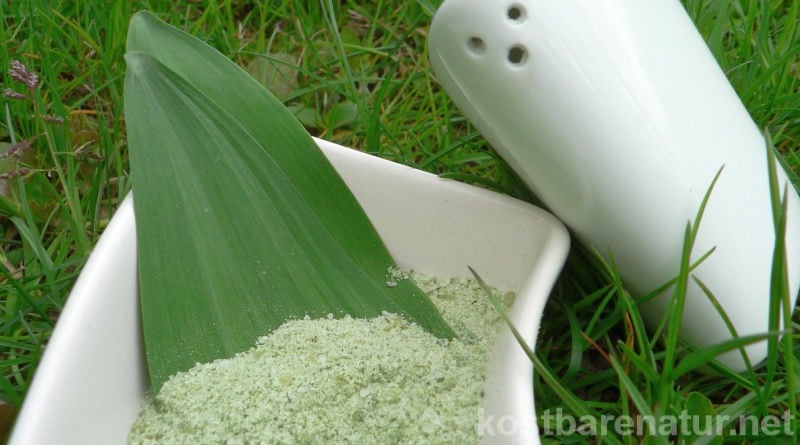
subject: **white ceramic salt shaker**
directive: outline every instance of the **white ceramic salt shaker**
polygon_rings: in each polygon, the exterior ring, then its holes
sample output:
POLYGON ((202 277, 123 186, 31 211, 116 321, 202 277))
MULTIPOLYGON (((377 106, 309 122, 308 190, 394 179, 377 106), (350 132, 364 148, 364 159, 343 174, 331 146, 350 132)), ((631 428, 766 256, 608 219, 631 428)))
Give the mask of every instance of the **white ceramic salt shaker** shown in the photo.
MULTIPOLYGON (((767 333, 771 266, 775 239, 768 183, 767 150, 764 139, 678 0, 446 0, 436 13, 429 34, 429 51, 434 73, 459 108, 553 213, 562 219, 583 242, 613 256, 627 286, 639 296, 653 290, 677 275, 685 229, 696 213, 716 173, 724 166, 706 209, 692 256, 694 261, 715 246, 715 252, 693 272, 715 294, 740 336, 767 333)), ((730 331, 697 284, 690 280, 681 333, 682 339, 700 348, 731 339, 730 331)), ((790 184, 788 191, 787 255, 791 296, 797 295, 800 263, 800 200, 790 184)), ((653 326, 667 310, 669 291, 643 307, 645 318, 653 326)), ((717 360, 736 370, 744 370, 744 362, 738 350, 718 356, 717 360)), ((766 341, 745 348, 754 364, 766 357, 766 341)), ((781 190, 787 182, 787 175, 778 167, 781 190)))

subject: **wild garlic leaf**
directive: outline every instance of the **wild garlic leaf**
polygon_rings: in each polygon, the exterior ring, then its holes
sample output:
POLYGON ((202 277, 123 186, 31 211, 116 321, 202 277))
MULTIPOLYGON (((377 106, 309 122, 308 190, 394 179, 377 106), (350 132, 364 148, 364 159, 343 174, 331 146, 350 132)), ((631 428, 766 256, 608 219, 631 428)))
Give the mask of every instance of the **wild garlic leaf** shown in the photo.
POLYGON ((249 76, 210 47, 146 14, 138 13, 131 24, 125 92, 125 105, 136 215, 142 316, 146 354, 153 387, 157 390, 169 376, 203 362, 229 356, 249 348, 257 338, 293 318, 349 314, 356 317, 373 317, 384 311, 400 313, 440 337, 452 337, 452 332, 427 297, 408 280, 386 287, 386 272, 394 262, 358 203, 305 130, 285 107, 249 76))

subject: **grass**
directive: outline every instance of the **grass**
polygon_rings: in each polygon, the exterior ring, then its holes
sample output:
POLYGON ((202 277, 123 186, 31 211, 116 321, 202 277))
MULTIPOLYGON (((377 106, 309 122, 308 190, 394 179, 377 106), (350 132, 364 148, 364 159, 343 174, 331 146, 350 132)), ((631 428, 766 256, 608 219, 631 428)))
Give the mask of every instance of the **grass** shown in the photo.
MULTIPOLYGON (((203 38, 248 70, 291 108, 311 133, 418 168, 490 188, 526 200, 535 199, 449 101, 430 73, 425 46, 426 30, 438 2, 432 0, 359 2, 342 0, 314 2, 271 1, 266 4, 220 0, 206 2, 30 0, 0 3, 0 34, 6 50, 0 53, 1 85, 27 97, 23 99, 0 98, 0 152, 17 143, 17 154, 0 160, 0 368, 0 435, 10 424, 78 272, 129 185, 122 98, 126 25, 133 11, 148 8, 171 23, 203 38), (31 91, 6 74, 12 60, 19 60, 39 75, 41 86, 31 91)), ((751 373, 736 374, 717 367, 714 373, 697 373, 708 357, 700 351, 691 352, 672 337, 673 326, 666 326, 666 336, 656 338, 645 330, 633 296, 627 293, 615 265, 576 245, 549 304, 537 347, 537 408, 588 415, 690 412, 761 416, 788 411, 800 420, 796 391, 800 388, 800 347, 797 342, 798 318, 774 321, 774 328, 791 328, 794 334, 770 342, 770 358, 751 373), (666 361, 673 372, 662 373, 666 361)), ((800 164, 800 3, 774 0, 684 0, 684 4, 757 124, 768 133, 783 163, 794 172, 800 164)), ((778 443, 774 437, 720 437, 727 443, 778 443)), ((641 438, 609 436, 601 442, 639 444, 641 438)), ((779 304, 782 270, 777 267, 774 306, 779 304)), ((582 443, 590 439, 574 434, 557 442, 582 443)), ((657 434, 646 443, 660 443, 677 438, 657 434)), ((691 279, 685 258, 679 282, 691 279)), ((780 205, 776 205, 776 226, 781 227, 780 205)), ((796 435, 783 443, 799 443, 796 435)))

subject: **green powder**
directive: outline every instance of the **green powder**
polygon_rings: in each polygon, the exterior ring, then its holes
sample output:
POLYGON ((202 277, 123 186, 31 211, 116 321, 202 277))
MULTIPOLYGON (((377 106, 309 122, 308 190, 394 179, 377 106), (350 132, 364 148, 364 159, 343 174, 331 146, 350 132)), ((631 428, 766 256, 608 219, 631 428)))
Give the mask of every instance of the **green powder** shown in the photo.
MULTIPOLYGON (((232 358, 199 365, 188 371, 174 376, 164 385, 154 401, 147 402, 129 437, 130 444, 171 444, 228 443, 232 444, 401 443, 460 444, 477 443, 476 426, 488 353, 502 321, 479 285, 473 280, 436 278, 414 274, 410 277, 429 295, 459 338, 448 342, 435 337, 398 315, 386 313, 374 319, 328 318, 289 321, 268 335, 259 339, 255 347, 232 358)), ((390 271, 390 282, 409 277, 405 274, 390 271)))

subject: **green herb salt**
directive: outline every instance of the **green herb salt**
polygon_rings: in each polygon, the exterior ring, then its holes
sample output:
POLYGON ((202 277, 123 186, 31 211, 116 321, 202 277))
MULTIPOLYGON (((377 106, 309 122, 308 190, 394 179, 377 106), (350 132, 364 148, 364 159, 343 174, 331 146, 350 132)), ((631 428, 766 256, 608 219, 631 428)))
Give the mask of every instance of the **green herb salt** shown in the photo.
MULTIPOLYGON (((292 320, 258 340, 255 347, 232 358, 199 365, 166 381, 155 400, 147 401, 129 436, 129 444, 313 444, 317 443, 446 444, 478 443, 476 426, 488 353, 502 321, 476 280, 446 279, 411 274, 411 278, 428 294, 458 336, 450 341, 439 339, 398 315, 387 313, 374 319, 333 318, 292 320)), ((408 278, 408 274, 391 271, 389 283, 408 278)))

